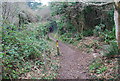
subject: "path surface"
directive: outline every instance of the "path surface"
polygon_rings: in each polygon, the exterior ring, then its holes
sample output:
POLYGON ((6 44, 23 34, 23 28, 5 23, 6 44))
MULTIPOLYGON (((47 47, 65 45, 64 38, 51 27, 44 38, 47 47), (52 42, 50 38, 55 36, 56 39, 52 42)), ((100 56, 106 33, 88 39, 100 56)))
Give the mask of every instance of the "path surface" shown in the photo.
MULTIPOLYGON (((93 58, 93 56, 89 54, 85 54, 81 52, 79 51, 81 50, 75 49, 74 49, 70 46, 61 42, 62 41, 59 41, 59 45, 60 53, 62 56, 60 56, 60 66, 61 66, 58 72, 59 73, 58 78, 59 79, 90 79, 87 68, 90 62, 90 60, 94 59, 93 58)), ((56 41, 53 37, 49 34, 50 39, 53 39, 51 40, 56 41)))

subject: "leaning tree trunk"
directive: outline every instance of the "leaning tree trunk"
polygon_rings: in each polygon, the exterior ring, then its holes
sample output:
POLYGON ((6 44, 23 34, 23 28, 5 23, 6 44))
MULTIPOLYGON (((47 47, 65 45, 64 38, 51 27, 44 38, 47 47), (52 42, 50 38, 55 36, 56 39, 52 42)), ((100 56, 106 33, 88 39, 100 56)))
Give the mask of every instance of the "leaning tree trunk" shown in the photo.
POLYGON ((118 49, 120 49, 120 2, 117 2, 120 0, 115 0, 115 5, 114 18, 116 29, 116 37, 118 45, 118 49))

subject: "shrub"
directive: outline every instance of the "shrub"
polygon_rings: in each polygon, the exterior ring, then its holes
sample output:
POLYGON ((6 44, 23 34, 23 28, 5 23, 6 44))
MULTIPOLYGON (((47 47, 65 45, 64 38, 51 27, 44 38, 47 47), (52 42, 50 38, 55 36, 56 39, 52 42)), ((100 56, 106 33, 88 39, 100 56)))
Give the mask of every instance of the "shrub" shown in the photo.
POLYGON ((17 78, 22 74, 26 72, 30 71, 31 65, 31 61, 36 61, 36 59, 39 59, 42 63, 43 61, 43 52, 44 50, 48 51, 49 45, 48 47, 47 42, 44 37, 45 37, 45 35, 47 31, 47 29, 42 25, 39 26, 32 30, 28 29, 24 30, 19 30, 19 28, 13 25, 7 25, 3 27, 2 35, 2 39, 3 53, 2 52, 1 57, 3 57, 3 62, 2 60, 3 67, 3 71, 2 75, 4 79, 9 79, 13 78, 15 79, 17 78))
POLYGON ((104 37, 104 39, 106 43, 110 43, 111 41, 115 41, 116 40, 115 36, 116 38, 115 33, 115 26, 111 31, 106 29, 102 34, 104 37))
POLYGON ((110 43, 111 41, 115 41, 115 36, 116 38, 115 33, 115 28, 114 26, 112 30, 104 29, 105 25, 101 24, 97 26, 96 26, 94 30, 93 31, 94 35, 100 37, 101 40, 107 43, 110 43))
POLYGON ((108 50, 105 52, 104 52, 103 56, 112 57, 110 56, 118 55, 119 54, 119 50, 116 42, 111 42, 109 47, 104 50, 108 50))
POLYGON ((85 30, 80 34, 86 37, 91 36, 93 35, 93 31, 90 29, 86 30, 85 30))

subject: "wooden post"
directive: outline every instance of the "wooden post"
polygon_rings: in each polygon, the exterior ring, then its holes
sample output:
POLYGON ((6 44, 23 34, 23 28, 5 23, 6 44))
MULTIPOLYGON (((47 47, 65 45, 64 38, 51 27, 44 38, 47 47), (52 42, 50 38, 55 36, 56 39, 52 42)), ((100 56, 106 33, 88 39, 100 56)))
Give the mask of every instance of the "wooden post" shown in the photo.
POLYGON ((56 42, 57 51, 57 55, 60 55, 59 49, 58 40, 56 42))

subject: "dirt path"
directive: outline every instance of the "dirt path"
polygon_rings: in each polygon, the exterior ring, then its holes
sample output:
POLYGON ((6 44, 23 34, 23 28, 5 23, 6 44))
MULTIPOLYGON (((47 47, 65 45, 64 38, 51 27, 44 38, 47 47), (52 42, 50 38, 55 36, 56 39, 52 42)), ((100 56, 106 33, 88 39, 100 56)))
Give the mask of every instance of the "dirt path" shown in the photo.
MULTIPOLYGON (((90 79, 87 68, 89 64, 90 60, 94 59, 93 58, 93 56, 89 54, 85 54, 81 52, 77 49, 74 49, 69 46, 70 45, 65 44, 60 41, 59 40, 59 44, 60 54, 63 56, 60 56, 60 66, 61 66, 58 72, 59 73, 58 78, 59 79, 90 79)), ((49 34, 50 39, 52 39, 53 41, 57 41, 50 35, 49 34)))

